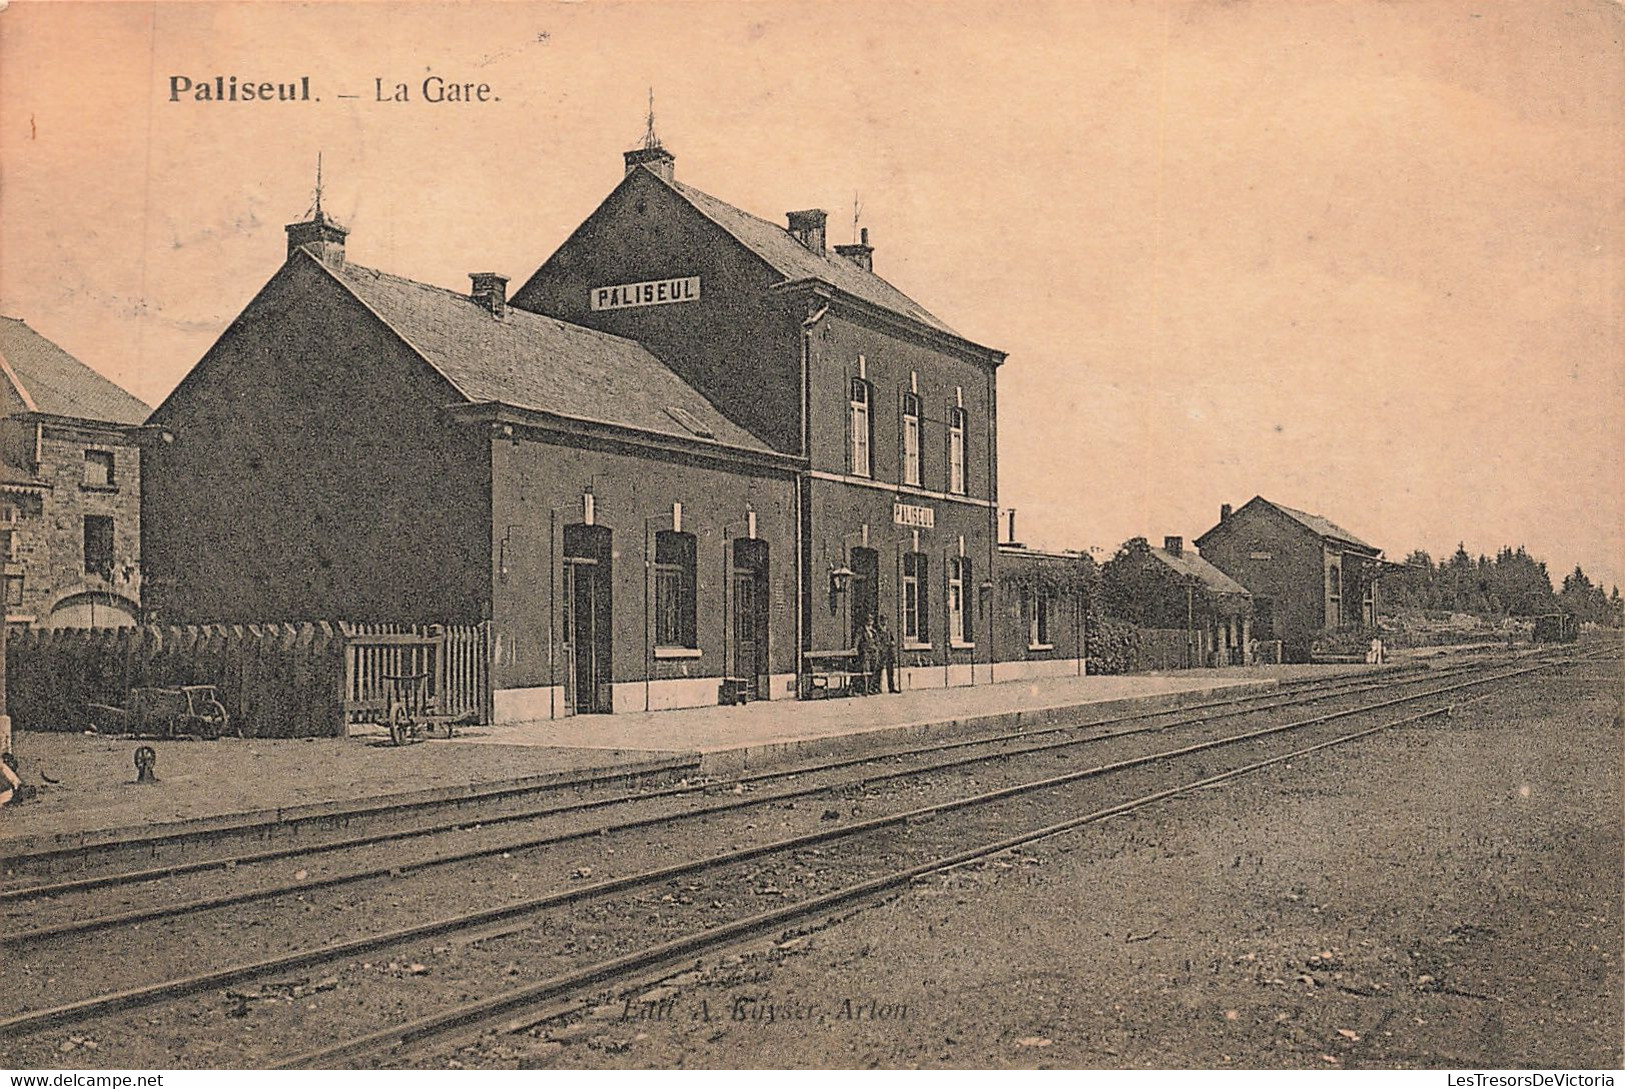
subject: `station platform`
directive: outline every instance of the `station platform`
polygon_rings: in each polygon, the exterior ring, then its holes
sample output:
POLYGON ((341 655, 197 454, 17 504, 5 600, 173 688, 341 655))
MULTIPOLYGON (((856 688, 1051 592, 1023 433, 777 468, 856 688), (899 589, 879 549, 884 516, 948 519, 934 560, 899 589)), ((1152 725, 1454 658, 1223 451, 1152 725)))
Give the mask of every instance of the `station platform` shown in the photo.
POLYGON ((1222 690, 1246 691, 1277 684, 1279 679, 1247 670, 1203 670, 1161 674, 1068 677, 799 701, 768 701, 664 711, 582 716, 499 725, 468 732, 457 745, 682 752, 700 755, 702 775, 734 774, 829 756, 917 744, 926 736, 940 740, 1043 726, 1086 710, 1095 718, 1132 706, 1152 707, 1202 699, 1222 690))
POLYGON ((21 732, 13 738, 25 781, 40 788, 36 799, 0 809, 0 860, 46 850, 345 814, 365 805, 459 800, 510 789, 567 789, 591 783, 649 777, 718 776, 849 755, 1046 725, 1069 715, 1091 719, 1267 689, 1283 679, 1329 676, 1391 668, 1347 665, 1238 668, 1124 676, 1073 677, 807 701, 760 702, 737 706, 590 716, 466 729, 457 738, 395 748, 375 732, 342 739, 241 740, 145 742, 82 734, 21 732), (136 784, 133 753, 141 743, 157 749, 157 784, 136 784))

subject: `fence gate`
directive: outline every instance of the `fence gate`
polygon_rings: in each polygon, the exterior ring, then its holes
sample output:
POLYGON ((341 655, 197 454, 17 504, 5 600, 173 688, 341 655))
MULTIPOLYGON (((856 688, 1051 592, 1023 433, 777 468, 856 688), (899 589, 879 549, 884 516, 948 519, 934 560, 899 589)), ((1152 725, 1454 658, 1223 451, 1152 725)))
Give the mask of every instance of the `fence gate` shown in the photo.
POLYGON ((466 716, 471 723, 490 724, 489 623, 474 625, 341 624, 345 640, 344 708, 346 722, 382 722, 387 712, 392 685, 390 677, 427 674, 430 698, 437 701, 441 714, 466 716))

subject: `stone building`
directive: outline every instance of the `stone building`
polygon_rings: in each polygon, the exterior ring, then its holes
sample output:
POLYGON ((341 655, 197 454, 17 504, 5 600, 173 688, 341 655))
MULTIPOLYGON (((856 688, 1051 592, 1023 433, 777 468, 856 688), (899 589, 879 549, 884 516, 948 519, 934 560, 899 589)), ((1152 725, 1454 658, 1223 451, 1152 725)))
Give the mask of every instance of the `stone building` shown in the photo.
POLYGON ((961 337, 876 274, 869 242, 829 247, 823 211, 792 212, 782 228, 675 181, 674 156, 650 144, 626 154, 620 183, 510 300, 505 276, 474 272, 466 294, 402 279, 351 262, 347 231, 322 213, 289 227, 285 263, 152 417, 143 508, 151 608, 168 621, 334 619, 401 622, 492 622, 495 717, 518 719, 808 695, 850 663, 857 630, 869 614, 884 614, 899 636, 905 685, 988 683, 995 658, 996 370, 1004 355, 961 337))
POLYGON ((142 607, 142 566, 140 524, 141 452, 138 435, 150 408, 18 319, 0 318, 0 541, 7 623, 45 627, 127 626, 139 620, 142 607))
POLYGON ((1280 640, 1285 661, 1308 661, 1316 636, 1346 628, 1375 628, 1380 610, 1379 581, 1384 565, 1381 551, 1325 518, 1256 497, 1237 510, 1223 504, 1219 523, 1195 540, 1204 558, 1248 589, 1253 597, 1253 638, 1260 640, 1280 640))
POLYGON ((514 305, 634 339, 695 388, 723 414, 779 453, 796 458, 798 616, 795 634, 804 676, 813 665, 849 655, 868 616, 884 616, 899 640, 903 683, 912 687, 986 683, 996 660, 992 619, 997 513, 997 372, 1005 354, 965 338, 877 274, 876 250, 865 231, 854 243, 831 245, 824 210, 789 211, 782 225, 750 214, 678 180, 675 156, 651 141, 625 155, 623 180, 514 295, 514 305))

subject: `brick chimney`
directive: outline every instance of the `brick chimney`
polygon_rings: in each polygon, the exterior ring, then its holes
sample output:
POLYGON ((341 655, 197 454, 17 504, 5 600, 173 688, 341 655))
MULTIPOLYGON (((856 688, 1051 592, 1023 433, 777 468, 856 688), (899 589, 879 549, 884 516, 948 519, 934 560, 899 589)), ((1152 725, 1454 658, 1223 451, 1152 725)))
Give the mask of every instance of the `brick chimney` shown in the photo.
POLYGON ((667 181, 674 181, 675 158, 669 151, 659 144, 629 150, 623 153, 626 174, 630 174, 641 165, 646 167, 667 181))
POLYGON ((298 223, 286 225, 287 241, 287 258, 291 260, 299 249, 304 249, 331 268, 341 268, 345 260, 345 242, 348 230, 329 217, 318 208, 312 219, 298 223))
POLYGON ((826 232, 827 212, 820 209, 787 212, 789 231, 801 244, 814 253, 823 256, 826 252, 826 232))
POLYGON ((835 250, 838 255, 850 261, 866 271, 873 272, 873 249, 868 240, 868 227, 861 228, 860 243, 836 245, 835 250))
POLYGON ((472 284, 471 299, 486 309, 495 317, 501 319, 506 313, 506 293, 508 278, 492 272, 470 273, 472 284))
POLYGON ((1221 522, 1227 520, 1233 512, 1232 504, 1226 503, 1221 505, 1221 509, 1220 518, 1221 522))
POLYGON ((1164 549, 1170 556, 1177 558, 1182 556, 1183 548, 1183 540, 1181 536, 1165 536, 1164 549))

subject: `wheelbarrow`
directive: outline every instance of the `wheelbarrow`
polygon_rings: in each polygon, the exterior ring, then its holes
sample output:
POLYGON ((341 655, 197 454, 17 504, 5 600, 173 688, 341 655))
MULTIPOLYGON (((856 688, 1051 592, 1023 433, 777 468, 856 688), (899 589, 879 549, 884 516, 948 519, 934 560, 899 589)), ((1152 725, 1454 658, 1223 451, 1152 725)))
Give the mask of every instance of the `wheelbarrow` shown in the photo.
POLYGON ((241 737, 240 726, 234 729, 229 715, 218 698, 214 685, 191 685, 174 687, 140 687, 131 689, 127 709, 93 703, 87 704, 89 726, 98 732, 124 733, 134 737, 170 740, 184 738, 214 740, 226 735, 241 737))
POLYGON ((430 672, 405 674, 384 674, 383 678, 389 685, 387 701, 386 723, 392 744, 399 746, 424 740, 430 737, 441 737, 448 740, 455 736, 456 723, 465 716, 440 713, 438 700, 430 692, 430 672))

